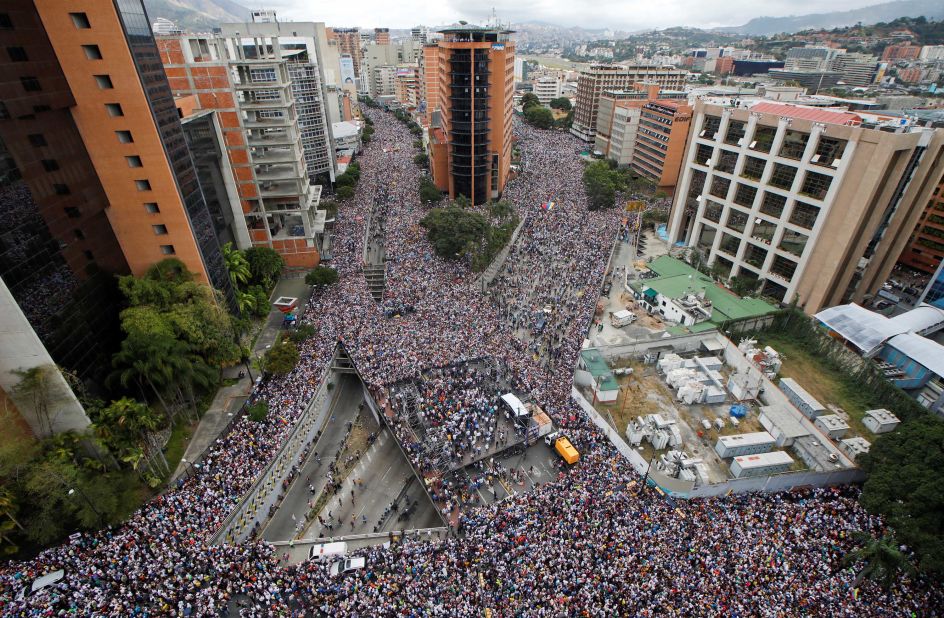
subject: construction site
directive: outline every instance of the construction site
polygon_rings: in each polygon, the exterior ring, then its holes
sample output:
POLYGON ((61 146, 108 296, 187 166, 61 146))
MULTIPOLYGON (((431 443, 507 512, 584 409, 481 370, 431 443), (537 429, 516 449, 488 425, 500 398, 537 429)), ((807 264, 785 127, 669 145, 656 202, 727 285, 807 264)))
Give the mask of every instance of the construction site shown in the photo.
MULTIPOLYGON (((658 485, 661 479, 680 493, 752 479, 780 478, 778 484, 784 484, 792 473, 798 484, 816 476, 849 479, 856 474, 835 474, 846 470, 860 473, 854 461, 870 447, 870 437, 856 433, 838 409, 818 402, 794 379, 778 377, 783 360, 777 351, 746 337, 738 346, 719 333, 706 333, 622 346, 584 349, 575 378, 575 385, 624 442, 645 460, 647 469, 658 485)), ((893 430, 898 421, 891 411, 874 410, 865 414, 878 433, 893 430)))

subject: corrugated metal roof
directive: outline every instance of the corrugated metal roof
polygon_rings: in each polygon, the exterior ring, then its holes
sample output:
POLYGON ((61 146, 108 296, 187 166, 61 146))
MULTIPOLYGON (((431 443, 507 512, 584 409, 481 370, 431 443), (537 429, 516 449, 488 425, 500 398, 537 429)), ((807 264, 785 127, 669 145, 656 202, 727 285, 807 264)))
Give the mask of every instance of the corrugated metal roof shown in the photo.
POLYGON ((899 334, 924 331, 944 321, 944 311, 928 305, 924 305, 894 317, 890 318, 852 303, 847 305, 840 305, 823 310, 815 315, 818 320, 856 346, 865 354, 869 354, 889 339, 899 334))
POLYGON ((944 346, 934 341, 912 333, 904 333, 891 338, 888 342, 889 346, 898 350, 916 362, 926 367, 932 372, 939 376, 944 376, 944 346))
POLYGON ((769 113, 785 117, 802 119, 830 124, 849 126, 858 126, 863 122, 859 114, 843 111, 836 111, 804 106, 792 105, 765 101, 757 103, 750 107, 751 112, 769 113))

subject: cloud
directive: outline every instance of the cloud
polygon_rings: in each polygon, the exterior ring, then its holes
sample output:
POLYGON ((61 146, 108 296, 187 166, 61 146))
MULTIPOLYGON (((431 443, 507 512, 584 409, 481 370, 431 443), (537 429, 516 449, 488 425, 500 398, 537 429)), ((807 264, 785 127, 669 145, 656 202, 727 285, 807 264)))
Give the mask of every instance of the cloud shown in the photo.
POLYGON ((361 0, 355 4, 340 2, 312 2, 308 0, 267 0, 266 6, 277 10, 280 18, 301 21, 321 21, 330 26, 348 26, 406 28, 420 24, 436 26, 463 20, 473 23, 484 23, 490 17, 493 6, 502 23, 544 22, 561 26, 631 30, 684 26, 708 28, 723 25, 740 25, 755 17, 796 15, 847 10, 875 4, 878 0, 831 0, 826 6, 819 0, 647 0, 494 0, 485 3, 466 0, 397 0, 361 0))

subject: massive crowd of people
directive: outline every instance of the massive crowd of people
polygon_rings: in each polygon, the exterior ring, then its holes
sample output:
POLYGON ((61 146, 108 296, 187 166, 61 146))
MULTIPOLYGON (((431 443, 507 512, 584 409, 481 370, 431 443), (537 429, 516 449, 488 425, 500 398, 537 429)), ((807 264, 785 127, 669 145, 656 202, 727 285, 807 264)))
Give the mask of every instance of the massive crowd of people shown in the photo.
MULTIPOLYGON (((366 109, 374 124, 374 138, 360 157, 362 176, 353 198, 340 204, 333 249, 340 282, 314 293, 304 318, 318 333, 301 346, 301 362, 291 374, 263 382, 252 395, 270 402, 270 421, 258 424, 243 418, 212 446, 196 475, 142 507, 124 524, 42 552, 33 560, 0 566, 0 614, 14 616, 124 616, 147 615, 214 616, 237 611, 248 617, 289 614, 474 616, 491 607, 494 615, 780 616, 785 615, 862 616, 938 615, 943 609, 941 592, 919 579, 903 579, 886 592, 841 565, 841 558, 852 546, 851 531, 883 532, 883 523, 856 504, 856 489, 802 491, 671 502, 648 489, 570 397, 573 369, 619 224, 616 211, 588 212, 582 191, 576 141, 566 134, 516 127, 525 170, 505 190, 527 224, 488 296, 483 296, 466 264, 436 258, 418 222, 426 211, 417 196, 419 170, 412 161, 410 132, 389 115, 366 109), (310 561, 282 568, 268 543, 211 546, 212 535, 278 448, 322 380, 338 343, 342 343, 376 398, 385 400, 387 384, 422 377, 424 371, 484 357, 507 369, 511 388, 538 401, 583 453, 580 462, 553 481, 491 505, 465 509, 455 537, 441 542, 413 542, 363 551, 367 568, 332 578, 325 563, 310 561), (363 276, 364 244, 372 211, 384 207, 384 252, 388 260, 385 300, 411 305, 416 311, 388 319, 370 294, 363 276), (534 339, 514 335, 532 310, 551 305, 546 326, 534 339), (26 594, 33 578, 61 567, 65 579, 37 596, 26 594)), ((440 421, 462 428, 465 444, 475 444, 475 422, 456 415, 456 406, 478 386, 447 383, 431 393, 451 400, 440 421)))

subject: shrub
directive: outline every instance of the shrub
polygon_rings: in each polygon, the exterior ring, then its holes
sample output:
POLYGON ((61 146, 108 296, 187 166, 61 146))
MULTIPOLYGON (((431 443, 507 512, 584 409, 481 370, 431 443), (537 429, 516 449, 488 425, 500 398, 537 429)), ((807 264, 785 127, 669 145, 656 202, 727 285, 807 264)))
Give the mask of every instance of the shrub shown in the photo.
POLYGON ((268 403, 264 400, 259 400, 247 407, 247 415, 251 421, 259 423, 265 421, 268 414, 268 403))

